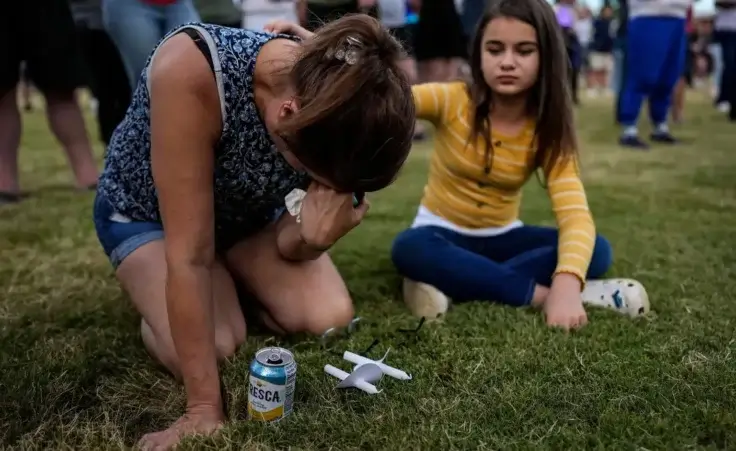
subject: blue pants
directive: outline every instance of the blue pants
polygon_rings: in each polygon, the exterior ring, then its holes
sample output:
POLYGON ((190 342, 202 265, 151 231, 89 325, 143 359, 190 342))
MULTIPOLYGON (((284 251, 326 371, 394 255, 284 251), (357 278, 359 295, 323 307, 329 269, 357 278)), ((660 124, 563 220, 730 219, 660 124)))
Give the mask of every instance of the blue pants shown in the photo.
MULTIPOLYGON (((456 233, 440 227, 426 226, 406 230, 397 236, 392 246, 392 261, 402 276, 434 286, 455 301, 486 300, 514 306, 525 306, 531 303, 535 285, 549 286, 557 264, 558 229, 548 227, 522 226, 498 236, 486 237, 473 237, 456 233)), ((597 236, 592 260, 589 266, 587 277, 593 279, 601 277, 612 264, 612 248, 605 238, 597 236)))
POLYGON ((672 91, 683 73, 686 54, 685 19, 662 17, 638 17, 630 20, 628 27, 624 77, 621 95, 619 118, 622 125, 627 126, 636 125, 644 98, 648 98, 650 117, 654 125, 665 123, 671 103, 672 91))
POLYGON ((104 25, 119 51, 125 67, 131 89, 135 90, 142 72, 149 57, 156 46, 166 33, 176 27, 187 23, 200 21, 199 16, 191 0, 179 0, 170 5, 162 6, 148 4, 138 0, 103 0, 102 5, 104 25))

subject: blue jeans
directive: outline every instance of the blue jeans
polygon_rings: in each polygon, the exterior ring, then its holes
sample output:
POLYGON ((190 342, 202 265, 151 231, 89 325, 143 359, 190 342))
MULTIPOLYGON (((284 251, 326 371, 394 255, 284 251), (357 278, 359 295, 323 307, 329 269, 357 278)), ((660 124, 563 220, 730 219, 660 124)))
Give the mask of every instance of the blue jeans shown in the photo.
POLYGON ((164 238, 163 224, 155 222, 146 222, 127 220, 116 213, 111 203, 104 197, 98 194, 95 199, 93 210, 93 219, 99 242, 115 270, 125 258, 137 249, 150 242, 164 238))
POLYGON ((613 52, 613 58, 614 60, 612 73, 610 74, 610 78, 609 82, 611 91, 613 92, 615 96, 619 96, 623 80, 624 64, 625 59, 624 56, 624 48, 616 48, 613 52))
POLYGON ((713 60, 713 83, 718 89, 716 98, 717 98, 716 102, 722 101, 720 97, 721 87, 720 89, 723 72, 723 56, 721 44, 717 42, 713 42, 708 46, 708 50, 713 60))
POLYGON ((166 33, 180 25, 201 20, 191 0, 179 0, 170 5, 162 6, 146 4, 140 0, 102 0, 102 6, 104 26, 119 50, 123 61, 131 88, 134 90, 147 61, 156 46, 166 33))
POLYGON ((683 74, 687 50, 686 43, 685 20, 672 17, 636 17, 628 23, 624 78, 620 100, 620 122, 625 126, 636 126, 644 98, 648 98, 652 124, 658 125, 666 122, 674 87, 683 74))
MULTIPOLYGON (((558 229, 547 227, 523 226, 497 236, 485 237, 472 237, 434 226, 424 226, 406 230, 397 236, 392 246, 392 261, 401 275, 416 281, 432 285, 456 301, 486 300, 519 307, 531 304, 535 285, 549 286, 557 265, 558 239, 558 229)), ((593 279, 601 277, 612 264, 612 248, 605 238, 597 235, 593 255, 586 278, 593 279)))

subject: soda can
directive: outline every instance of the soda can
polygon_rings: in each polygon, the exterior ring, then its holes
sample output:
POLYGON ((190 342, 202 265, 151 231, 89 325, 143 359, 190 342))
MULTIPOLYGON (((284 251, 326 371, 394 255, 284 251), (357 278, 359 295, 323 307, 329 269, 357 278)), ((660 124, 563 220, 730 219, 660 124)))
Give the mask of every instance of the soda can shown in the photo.
POLYGON ((284 348, 276 347, 259 349, 250 365, 248 401, 248 417, 253 420, 268 422, 277 421, 292 413, 294 396, 297 367, 293 354, 284 348))

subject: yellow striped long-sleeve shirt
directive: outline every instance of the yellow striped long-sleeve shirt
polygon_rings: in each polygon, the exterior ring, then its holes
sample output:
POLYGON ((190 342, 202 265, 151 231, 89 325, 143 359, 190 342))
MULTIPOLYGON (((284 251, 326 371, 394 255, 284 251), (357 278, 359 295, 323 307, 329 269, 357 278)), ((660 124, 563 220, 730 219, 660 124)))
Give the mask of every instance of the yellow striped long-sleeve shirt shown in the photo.
MULTIPOLYGON (((534 121, 530 120, 521 132, 512 137, 491 131, 492 159, 491 173, 485 174, 486 163, 484 142, 480 139, 467 145, 472 123, 472 105, 463 83, 428 83, 413 87, 413 91, 418 117, 433 123, 436 129, 434 151, 431 156, 428 180, 421 203, 430 212, 460 227, 474 230, 507 226, 518 219, 522 187, 532 174, 534 121)), ((588 206, 584 188, 578 174, 576 162, 570 161, 555 168, 547 180, 547 189, 559 229, 558 262, 555 274, 563 272, 576 275, 583 283, 592 256, 595 239, 595 227, 588 206)))

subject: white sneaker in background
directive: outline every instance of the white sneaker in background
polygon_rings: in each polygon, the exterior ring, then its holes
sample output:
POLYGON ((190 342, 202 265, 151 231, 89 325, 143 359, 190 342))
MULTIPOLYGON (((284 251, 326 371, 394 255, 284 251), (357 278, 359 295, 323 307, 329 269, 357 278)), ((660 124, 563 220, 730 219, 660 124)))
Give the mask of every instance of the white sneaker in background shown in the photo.
POLYGON ((404 301, 411 312, 414 316, 427 318, 427 320, 434 319, 447 312, 450 305, 450 301, 448 297, 436 288, 430 285, 418 282, 405 278, 403 282, 403 293, 404 301))
POLYGON ((716 107, 718 111, 718 112, 726 114, 730 112, 730 104, 727 102, 719 102, 716 107))
POLYGON ((650 311, 650 305, 648 295, 645 289, 641 283, 632 279, 606 279, 604 280, 592 280, 586 281, 586 286, 582 293, 582 299, 584 304, 602 307, 611 308, 619 312, 632 316, 637 316, 645 314, 650 311))

